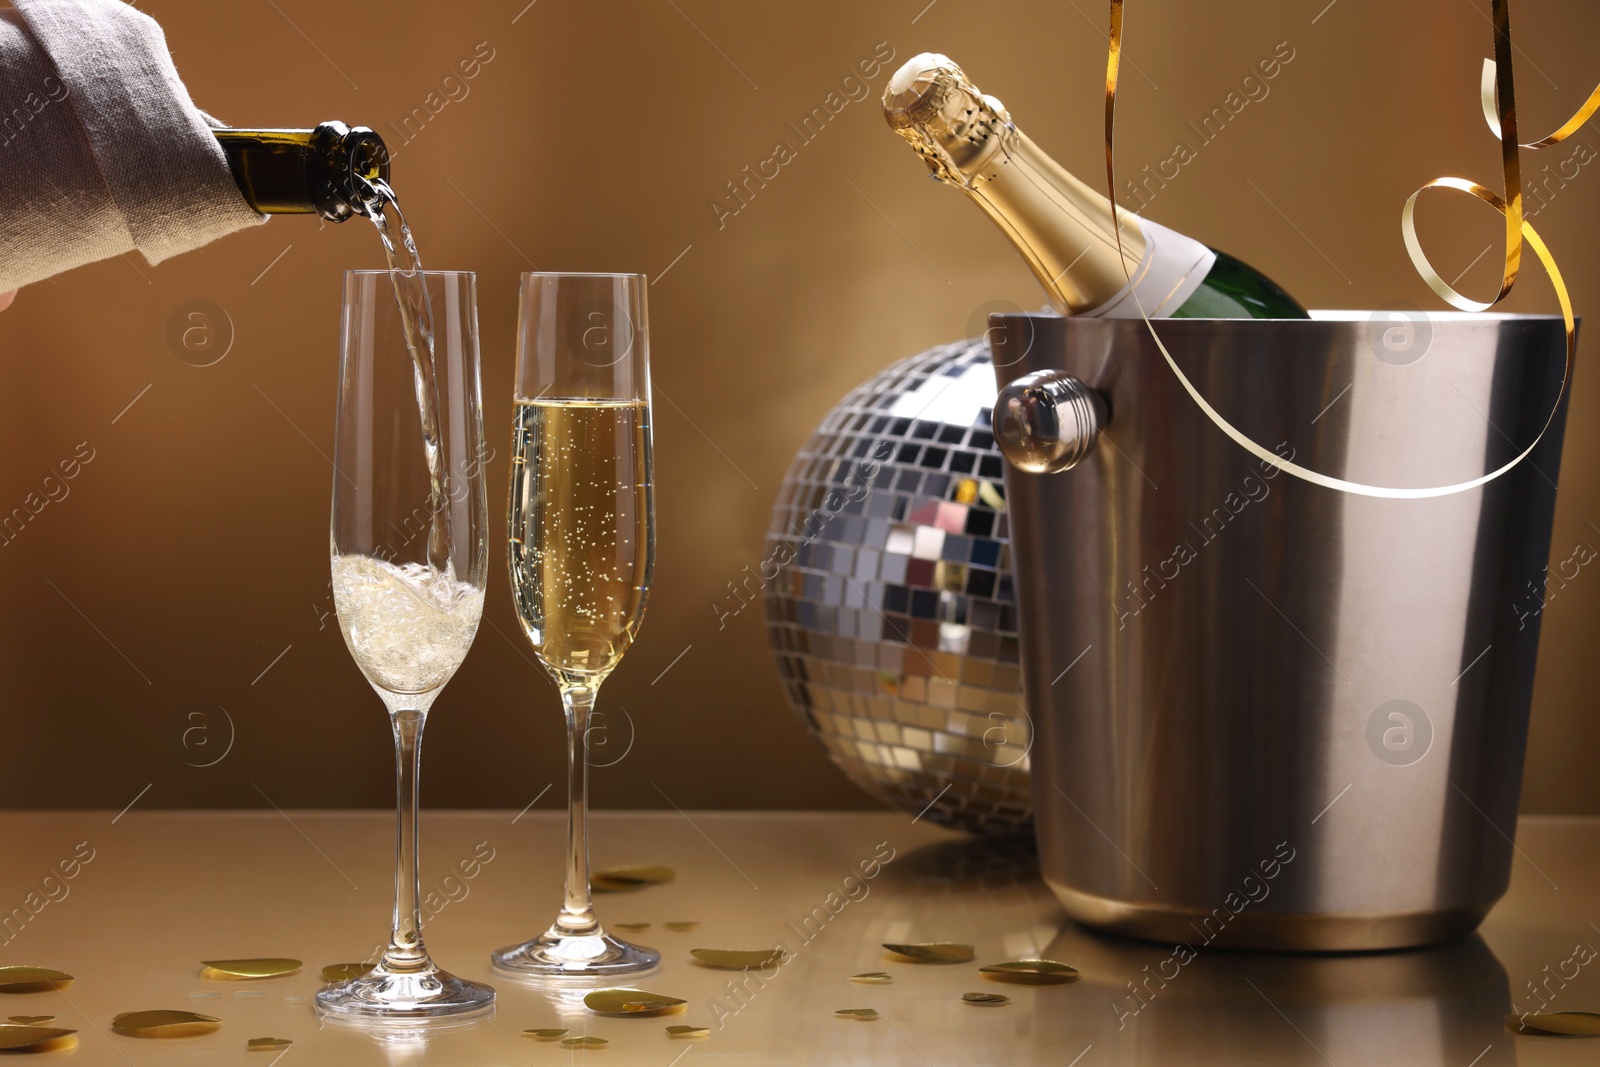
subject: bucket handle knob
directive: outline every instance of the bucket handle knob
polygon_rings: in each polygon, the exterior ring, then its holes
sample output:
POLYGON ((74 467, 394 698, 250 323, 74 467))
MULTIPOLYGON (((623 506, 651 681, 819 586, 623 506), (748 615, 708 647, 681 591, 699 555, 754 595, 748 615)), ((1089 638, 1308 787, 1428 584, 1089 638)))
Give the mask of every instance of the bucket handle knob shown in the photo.
POLYGON ((1029 473, 1058 473, 1075 467, 1093 451, 1099 434, 1110 420, 1103 395, 1074 376, 1048 368, 1016 379, 1000 390, 993 411, 992 423, 999 448, 1011 465, 1029 473))

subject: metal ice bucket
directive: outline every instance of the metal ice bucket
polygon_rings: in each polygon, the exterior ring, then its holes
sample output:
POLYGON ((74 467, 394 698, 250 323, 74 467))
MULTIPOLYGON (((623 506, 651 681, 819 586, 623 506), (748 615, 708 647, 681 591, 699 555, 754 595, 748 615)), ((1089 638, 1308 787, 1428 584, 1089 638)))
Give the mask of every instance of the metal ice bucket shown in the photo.
POLYGON ((1322 475, 1380 487, 1428 488, 1470 482, 1508 463, 1550 426, 1527 459, 1479 487, 1426 499, 1385 499, 1327 488, 1284 472, 1232 441, 1184 389, 1140 321, 997 314, 989 332, 1000 393, 995 432, 1009 458, 1053 446, 1075 469, 1042 475, 1010 467, 1005 476, 1019 594, 1025 693, 1035 732, 1033 786, 1042 873, 1071 917, 1115 932, 1188 945, 1290 950, 1378 950, 1440 941, 1472 931, 1508 884, 1554 502, 1564 417, 1564 331, 1557 316, 1318 312, 1312 321, 1166 320, 1155 325, 1178 365, 1219 417, 1268 450, 1322 475))

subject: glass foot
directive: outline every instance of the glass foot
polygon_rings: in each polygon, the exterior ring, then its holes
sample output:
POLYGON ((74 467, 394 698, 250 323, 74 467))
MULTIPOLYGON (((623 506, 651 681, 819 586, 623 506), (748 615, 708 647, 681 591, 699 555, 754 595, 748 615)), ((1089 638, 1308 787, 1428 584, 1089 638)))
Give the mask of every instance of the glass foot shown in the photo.
POLYGON ((491 987, 459 978, 436 968, 416 973, 389 973, 379 968, 367 974, 320 990, 315 995, 317 1010, 336 1016, 374 1019, 417 1020, 487 1013, 494 1007, 495 991, 491 987))
POLYGON ((660 953, 656 950, 617 939, 601 931, 580 936, 562 934, 553 928, 541 937, 491 953, 491 961, 496 970, 519 976, 577 979, 641 973, 653 970, 660 964, 660 953))

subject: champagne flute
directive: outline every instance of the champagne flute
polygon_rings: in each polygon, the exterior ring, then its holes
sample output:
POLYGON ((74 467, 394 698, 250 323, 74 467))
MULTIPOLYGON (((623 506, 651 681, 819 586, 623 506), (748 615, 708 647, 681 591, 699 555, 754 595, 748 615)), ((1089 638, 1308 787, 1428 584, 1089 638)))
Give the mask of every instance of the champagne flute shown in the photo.
POLYGON ((659 952, 613 938, 602 929, 591 904, 587 844, 587 736, 598 689, 630 646, 642 619, 653 566, 654 538, 646 280, 642 275, 527 273, 521 286, 509 538, 510 577, 518 618, 539 659, 559 687, 568 729, 569 815, 565 900, 555 921, 541 937, 491 953, 495 967, 516 975, 579 978, 635 973, 655 967, 659 952))
POLYGON ((435 966, 423 944, 419 903, 417 828, 420 742, 428 710, 467 654, 481 619, 487 569, 486 516, 475 282, 471 272, 377 271, 345 273, 331 524, 332 584, 340 627, 355 661, 388 709, 396 744, 397 778, 396 898, 390 944, 370 973, 326 987, 316 993, 317 1008, 334 1016, 418 1020, 488 1011, 495 1001, 492 988, 455 977, 435 966), (414 299, 396 300, 402 289, 414 299))

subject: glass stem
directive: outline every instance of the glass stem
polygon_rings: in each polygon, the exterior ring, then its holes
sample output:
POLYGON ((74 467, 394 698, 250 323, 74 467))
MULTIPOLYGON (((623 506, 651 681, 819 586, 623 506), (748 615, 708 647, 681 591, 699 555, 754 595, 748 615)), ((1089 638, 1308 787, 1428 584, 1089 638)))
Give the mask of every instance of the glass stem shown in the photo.
POLYGON ((396 711, 391 717, 395 736, 397 785, 396 896, 391 940, 382 960, 382 967, 392 973, 413 973, 426 969, 428 960, 421 933, 417 836, 417 823, 419 806, 418 783, 420 767, 420 743, 426 716, 419 710, 396 711))
POLYGON ((573 685, 564 687, 561 692, 566 718, 568 743, 569 796, 568 800, 569 834, 564 906, 556 923, 557 930, 564 936, 586 936, 600 929, 591 904, 588 855, 587 790, 587 734, 598 686, 573 685))

